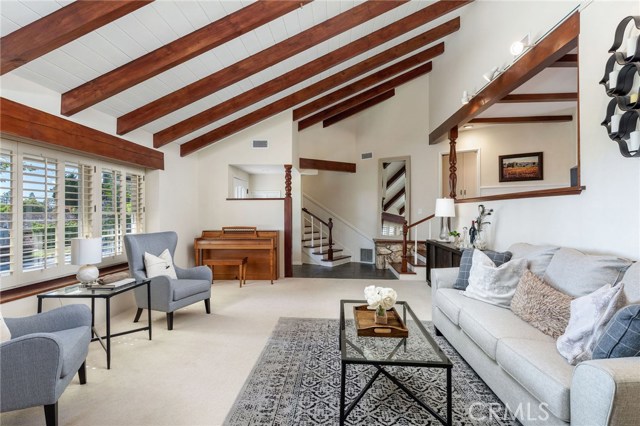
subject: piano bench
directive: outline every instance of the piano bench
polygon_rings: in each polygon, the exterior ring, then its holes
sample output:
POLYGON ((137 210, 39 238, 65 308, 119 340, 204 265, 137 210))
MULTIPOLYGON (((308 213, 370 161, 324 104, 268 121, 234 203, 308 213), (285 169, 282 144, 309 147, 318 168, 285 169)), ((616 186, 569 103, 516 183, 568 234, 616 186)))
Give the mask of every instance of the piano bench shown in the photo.
POLYGON ((240 289, 243 286, 241 285, 246 284, 246 273, 247 269, 248 257, 241 257, 243 258, 223 259, 203 259, 203 265, 210 266, 213 275, 213 268, 216 266, 238 266, 238 276, 240 289))

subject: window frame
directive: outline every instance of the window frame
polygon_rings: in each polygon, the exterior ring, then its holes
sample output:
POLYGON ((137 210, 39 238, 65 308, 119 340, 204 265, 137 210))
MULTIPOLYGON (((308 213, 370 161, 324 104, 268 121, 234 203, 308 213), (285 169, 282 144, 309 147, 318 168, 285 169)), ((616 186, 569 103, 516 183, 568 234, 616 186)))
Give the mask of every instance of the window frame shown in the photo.
MULTIPOLYGON (((79 270, 77 265, 65 264, 65 247, 66 167, 69 162, 82 166, 90 166, 91 176, 91 200, 90 211, 86 212, 84 200, 82 209, 83 221, 89 219, 88 227, 83 229, 83 235, 102 236, 101 170, 106 169, 117 170, 123 177, 120 196, 122 201, 121 220, 123 225, 122 238, 126 232, 126 175, 137 175, 142 179, 141 216, 141 228, 138 232, 144 232, 145 219, 144 188, 146 170, 76 154, 17 141, 9 140, 4 137, 0 139, 3 151, 10 151, 13 159, 12 169, 13 175, 13 183, 11 191, 12 202, 11 249, 12 270, 6 275, 1 276, 0 291, 8 290, 74 274, 79 270), (45 269, 24 271, 22 267, 23 233, 23 160, 25 156, 29 158, 50 158, 58 162, 57 180, 59 199, 57 203, 56 237, 57 251, 57 265, 45 269)), ((126 255, 123 248, 121 253, 111 256, 105 256, 97 266, 101 268, 126 262, 126 255)))

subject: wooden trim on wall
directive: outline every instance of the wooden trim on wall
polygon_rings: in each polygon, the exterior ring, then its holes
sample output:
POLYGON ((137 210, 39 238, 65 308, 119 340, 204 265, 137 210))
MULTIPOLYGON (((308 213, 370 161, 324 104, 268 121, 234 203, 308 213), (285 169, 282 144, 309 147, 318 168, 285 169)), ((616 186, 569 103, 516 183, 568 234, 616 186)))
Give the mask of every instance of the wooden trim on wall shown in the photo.
POLYGON ((549 115, 547 116, 538 116, 506 117, 494 117, 474 118, 467 123, 471 124, 512 124, 535 123, 565 122, 573 121, 573 115, 549 115))
POLYGON ((586 186, 577 186, 575 187, 557 188, 542 190, 512 193, 491 195, 487 196, 460 199, 456 199, 454 203, 466 203, 490 201, 529 198, 571 195, 579 195, 582 191, 586 190, 586 186))
MULTIPOLYGON (((75 274, 44 281, 11 289, 0 291, 0 304, 36 295, 45 292, 50 291, 77 283, 78 281, 75 274)), ((99 269, 100 275, 101 276, 129 270, 128 262, 103 267, 99 269)))
POLYGON ((499 100, 499 103, 523 103, 546 102, 570 102, 578 100, 578 92, 573 93, 539 93, 517 94, 510 94, 499 100))
POLYGON ((1 52, 0 73, 2 75, 19 67, 64 45, 117 19, 150 3, 153 0, 131 0, 129 1, 76 1, 3 37, 0 41, 2 48, 1 52))
POLYGON ((443 141, 449 130, 455 126, 462 126, 505 97, 522 84, 541 71, 557 61, 576 47, 580 30, 580 12, 575 12, 504 72, 489 84, 465 105, 448 118, 431 132, 429 136, 429 144, 436 144, 443 141))
POLYGON ((356 173, 356 164, 354 163, 343 162, 323 160, 315 159, 303 158, 299 158, 299 169, 311 169, 340 172, 356 173))
POLYGON ((30 107, 4 98, 0 98, 0 133, 6 136, 33 142, 38 142, 62 148, 70 149, 85 154, 89 154, 127 164, 152 169, 164 169, 164 154, 160 152, 74 122, 30 107))

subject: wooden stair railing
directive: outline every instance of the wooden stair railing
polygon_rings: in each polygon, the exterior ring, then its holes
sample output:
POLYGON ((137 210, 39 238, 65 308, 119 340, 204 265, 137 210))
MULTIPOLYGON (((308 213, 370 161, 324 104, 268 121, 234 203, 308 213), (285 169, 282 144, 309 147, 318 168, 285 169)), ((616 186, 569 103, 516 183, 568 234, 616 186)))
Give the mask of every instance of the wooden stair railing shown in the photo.
MULTIPOLYGON (((332 218, 329 218, 327 222, 323 220, 305 208, 302 208, 302 211, 310 216, 316 220, 320 223, 328 228, 328 242, 327 261, 334 261, 333 238, 332 233, 333 225, 332 218)), ((321 248, 320 252, 322 252, 322 242, 323 238, 322 233, 322 229, 321 228, 320 236, 320 240, 321 248)), ((313 230, 312 226, 312 242, 314 241, 313 230)))
MULTIPOLYGON (((404 219, 403 228, 403 243, 402 254, 401 273, 408 273, 407 260, 407 236, 410 229, 427 221, 435 217, 435 214, 432 214, 414 223, 409 225, 407 221, 404 219)), ((417 250, 417 247, 413 248, 417 250)))

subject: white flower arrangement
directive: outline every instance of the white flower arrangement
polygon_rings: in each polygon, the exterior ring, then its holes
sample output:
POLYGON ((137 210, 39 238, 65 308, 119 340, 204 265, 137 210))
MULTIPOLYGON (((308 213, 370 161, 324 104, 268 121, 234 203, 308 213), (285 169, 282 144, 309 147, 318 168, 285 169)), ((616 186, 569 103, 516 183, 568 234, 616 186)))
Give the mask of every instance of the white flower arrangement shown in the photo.
POLYGON ((396 302, 397 298, 397 292, 391 288, 376 287, 372 285, 364 288, 364 294, 370 309, 376 309, 378 315, 384 315, 385 311, 392 308, 396 302))

